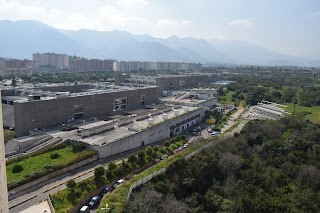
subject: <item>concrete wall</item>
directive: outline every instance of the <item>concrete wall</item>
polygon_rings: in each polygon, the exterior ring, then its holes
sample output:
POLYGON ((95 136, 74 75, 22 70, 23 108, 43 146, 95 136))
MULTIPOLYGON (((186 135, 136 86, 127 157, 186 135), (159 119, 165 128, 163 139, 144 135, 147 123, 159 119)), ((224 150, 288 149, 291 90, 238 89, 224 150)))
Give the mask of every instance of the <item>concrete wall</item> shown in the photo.
MULTIPOLYGON (((191 117, 200 114, 199 120, 203 119, 205 112, 205 108, 199 108, 199 109, 165 121, 164 123, 157 124, 142 131, 121 139, 117 141, 110 143, 105 145, 101 146, 93 145, 89 145, 90 148, 96 150, 99 154, 99 158, 104 158, 120 153, 146 145, 165 139, 170 138, 170 132, 177 128, 181 130, 173 134, 179 134, 182 130, 181 125, 178 126, 171 130, 170 127, 175 125, 191 117)), ((187 127, 187 123, 183 123, 184 129, 188 128, 187 127)), ((188 122, 190 126, 192 121, 188 122)))
MULTIPOLYGON (((41 184, 41 183, 51 179, 55 177, 66 173, 70 171, 74 170, 97 160, 99 156, 95 155, 93 157, 86 159, 67 167, 52 173, 35 180, 10 190, 11 191, 15 191, 16 195, 19 192, 35 185, 41 184)), ((16 198, 15 197, 15 196, 10 197, 10 199, 16 198)))
POLYGON ((14 102, 14 110, 15 128, 16 136, 19 137, 29 134, 29 130, 36 128, 41 128, 59 124, 68 120, 74 117, 74 105, 83 104, 84 112, 84 117, 91 117, 113 112, 113 99, 124 97, 127 97, 127 101, 128 109, 141 108, 141 95, 145 93, 146 97, 145 104, 156 103, 158 100, 157 87, 153 88, 143 88, 136 90, 121 91, 112 93, 108 93, 62 98, 58 99, 34 101, 21 103, 14 102))

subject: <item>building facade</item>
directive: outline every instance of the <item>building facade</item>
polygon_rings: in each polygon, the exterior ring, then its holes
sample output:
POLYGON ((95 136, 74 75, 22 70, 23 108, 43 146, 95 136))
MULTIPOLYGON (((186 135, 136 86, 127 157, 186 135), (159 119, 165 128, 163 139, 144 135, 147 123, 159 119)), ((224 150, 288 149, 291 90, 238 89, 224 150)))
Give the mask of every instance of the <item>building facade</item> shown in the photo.
POLYGON ((33 55, 33 62, 34 68, 46 67, 46 66, 55 68, 60 69, 69 69, 69 59, 68 55, 64 54, 48 53, 36 53, 34 54, 33 55))
POLYGON ((156 103, 159 97, 157 92, 158 88, 154 86, 141 87, 137 88, 121 87, 86 88, 80 85, 73 85, 78 88, 72 91, 75 93, 71 93, 73 86, 66 87, 47 87, 32 89, 22 89, 16 88, 14 96, 5 96, 1 99, 3 104, 8 104, 13 106, 13 116, 14 120, 16 137, 28 135, 30 130, 42 128, 56 125, 73 120, 92 117, 109 113, 117 113, 124 112, 131 109, 141 108, 145 105, 156 103))
POLYGON ((201 70, 202 66, 203 65, 199 63, 195 63, 175 62, 160 62, 140 61, 115 61, 113 66, 113 70, 116 71, 122 72, 141 71, 151 70, 166 71, 190 71, 201 70))
POLYGON ((111 71, 113 70, 113 66, 114 60, 109 60, 91 59, 83 58, 72 56, 73 57, 69 57, 69 70, 72 71, 111 71))

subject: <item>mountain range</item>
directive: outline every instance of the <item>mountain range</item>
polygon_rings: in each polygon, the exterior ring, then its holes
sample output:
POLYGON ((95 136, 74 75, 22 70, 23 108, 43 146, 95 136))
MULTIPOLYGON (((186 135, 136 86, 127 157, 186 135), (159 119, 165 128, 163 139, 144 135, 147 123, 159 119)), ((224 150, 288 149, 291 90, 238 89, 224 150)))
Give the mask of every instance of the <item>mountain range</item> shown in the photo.
POLYGON ((24 58, 31 59, 33 53, 54 52, 93 58, 125 60, 171 61, 210 63, 222 64, 226 63, 231 64, 248 64, 271 65, 289 65, 320 66, 320 60, 310 60, 303 58, 272 52, 261 46, 242 41, 214 40, 208 40, 189 37, 181 38, 176 36, 172 36, 164 39, 153 37, 149 35, 134 35, 128 32, 116 30, 111 31, 81 30, 76 31, 57 29, 37 21, 32 21, 26 20, 18 21, 0 20, 0 57, 13 58, 24 58))

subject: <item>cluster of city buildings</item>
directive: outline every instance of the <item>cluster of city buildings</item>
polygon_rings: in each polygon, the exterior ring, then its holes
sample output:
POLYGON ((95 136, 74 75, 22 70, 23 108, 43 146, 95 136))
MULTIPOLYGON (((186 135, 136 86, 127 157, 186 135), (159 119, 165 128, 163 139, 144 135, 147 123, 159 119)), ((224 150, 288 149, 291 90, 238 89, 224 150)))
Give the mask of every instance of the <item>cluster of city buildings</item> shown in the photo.
POLYGON ((31 60, 24 59, 24 60, 15 59, 11 59, 3 58, 0 57, 0 75, 3 76, 7 76, 11 75, 15 73, 23 73, 28 74, 28 72, 32 69, 33 65, 33 61, 31 60))
MULTIPOLYGON (((106 82, 94 83, 60 84, 20 84, 16 87, 2 88, 1 93, 3 124, 6 128, 14 129, 17 138, 9 141, 5 146, 0 147, 0 150, 5 148, 6 155, 0 159, 1 167, 5 162, 4 157, 12 158, 43 149, 62 142, 67 139, 76 140, 97 151, 99 158, 104 158, 156 142, 180 134, 185 130, 199 124, 204 119, 206 108, 215 106, 217 99, 217 90, 207 87, 217 80, 217 76, 209 74, 183 75, 138 76, 118 73, 114 84, 106 82)), ((0 202, 6 204, 3 208, 7 209, 7 196, 5 201, 0 195, 0 202)), ((6 191, 5 181, 1 179, 4 184, 0 186, 0 191, 6 191)), ((5 178, 0 172, 0 178, 5 178)))
POLYGON ((173 62, 165 62, 143 61, 119 61, 111 59, 90 59, 82 57, 74 56, 68 56, 67 54, 45 53, 36 53, 32 55, 32 60, 28 60, 10 59, 0 58, 0 75, 5 76, 24 73, 24 74, 28 74, 33 70, 50 69, 70 71, 118 71, 122 72, 141 71, 151 70, 170 71, 190 71, 201 70, 203 64, 197 63, 173 62))

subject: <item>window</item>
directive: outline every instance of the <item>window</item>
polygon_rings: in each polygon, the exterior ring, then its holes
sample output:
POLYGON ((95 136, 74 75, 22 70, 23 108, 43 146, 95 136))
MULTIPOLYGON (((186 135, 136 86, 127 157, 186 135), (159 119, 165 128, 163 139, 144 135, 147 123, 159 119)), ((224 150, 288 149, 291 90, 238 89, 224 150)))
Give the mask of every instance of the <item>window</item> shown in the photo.
POLYGON ((124 98, 118 98, 113 100, 113 111, 117 111, 119 110, 126 109, 127 107, 127 97, 122 97, 124 98))

